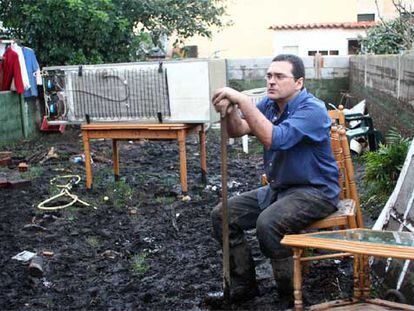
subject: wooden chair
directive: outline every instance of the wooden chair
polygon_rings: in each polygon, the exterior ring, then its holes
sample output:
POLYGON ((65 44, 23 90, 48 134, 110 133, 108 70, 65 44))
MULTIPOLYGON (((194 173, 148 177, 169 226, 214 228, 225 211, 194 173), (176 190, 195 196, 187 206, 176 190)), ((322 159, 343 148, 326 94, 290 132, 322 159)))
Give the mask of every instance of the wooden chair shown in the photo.
POLYGON ((325 218, 314 223, 307 229, 324 229, 337 227, 341 229, 348 228, 360 228, 364 227, 361 209, 355 181, 353 164, 352 161, 349 146, 344 128, 340 126, 333 126, 331 129, 331 144, 334 156, 338 166, 339 174, 339 184, 341 188, 340 197, 340 201, 338 205, 338 211, 325 218))
MULTIPOLYGON (((332 112, 331 117, 334 121, 331 130, 331 143, 333 154, 337 163, 339 172, 339 184, 341 188, 340 197, 340 201, 338 205, 338 211, 321 220, 315 222, 308 227, 304 231, 321 229, 330 230, 360 228, 364 227, 362 214, 354 176, 354 170, 348 142, 344 125, 345 119, 341 110, 332 112)), ((295 274, 294 282, 295 283, 295 297, 302 297, 301 289, 302 281, 302 269, 307 262, 311 261, 352 256, 352 254, 347 252, 333 253, 317 255, 302 253, 294 256, 295 274)), ((354 261, 354 297, 363 297, 369 286, 369 277, 367 277, 368 260, 368 256, 358 256, 354 261)), ((262 176, 262 182, 267 183, 266 178, 262 176)))
MULTIPOLYGON (((337 228, 341 229, 348 228, 364 228, 362 214, 354 176, 354 170, 349 147, 344 127, 340 125, 341 126, 332 126, 331 131, 331 144, 333 153, 338 166, 339 174, 339 179, 338 181, 341 189, 340 196, 340 200, 337 211, 329 216, 310 225, 307 229, 333 229, 337 228)), ((334 117, 341 121, 343 117, 343 112, 335 110, 335 114, 334 117)), ((262 184, 266 186, 267 182, 266 176, 262 174, 262 184)))
POLYGON ((346 123, 345 116, 343 110, 344 109, 342 105, 341 105, 336 109, 328 110, 328 114, 331 119, 333 127, 334 125, 338 126, 345 127, 345 121, 346 123))

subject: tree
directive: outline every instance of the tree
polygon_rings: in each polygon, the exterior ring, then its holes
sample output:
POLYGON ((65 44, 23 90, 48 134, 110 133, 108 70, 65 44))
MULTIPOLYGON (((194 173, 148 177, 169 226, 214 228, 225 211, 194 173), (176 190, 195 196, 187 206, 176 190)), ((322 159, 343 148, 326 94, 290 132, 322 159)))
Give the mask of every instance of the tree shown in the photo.
POLYGON ((176 33, 179 41, 194 35, 211 36, 211 26, 221 27, 225 25, 220 19, 225 13, 224 0, 35 0, 0 0, 0 19, 10 32, 12 37, 20 40, 35 50, 42 65, 56 65, 89 63, 124 62, 142 59, 145 55, 145 47, 160 46, 160 38, 176 33))
MULTIPOLYGON (((402 1, 393 0, 394 5, 400 16, 394 20, 384 21, 381 17, 379 25, 369 29, 365 38, 361 38, 361 50, 363 54, 371 53, 376 54, 397 54, 405 50, 413 49, 414 37, 414 26, 412 13, 400 2, 402 1)), ((376 0, 377 6, 378 7, 377 0, 376 0)))

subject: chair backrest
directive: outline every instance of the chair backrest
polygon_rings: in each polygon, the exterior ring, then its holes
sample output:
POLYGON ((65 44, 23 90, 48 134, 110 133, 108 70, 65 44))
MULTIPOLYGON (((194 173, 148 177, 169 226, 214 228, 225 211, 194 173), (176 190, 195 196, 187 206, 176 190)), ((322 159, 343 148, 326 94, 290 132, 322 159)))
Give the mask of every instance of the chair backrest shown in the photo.
POLYGON ((338 109, 328 110, 328 114, 331 119, 332 123, 332 125, 336 125, 345 126, 345 116, 343 110, 344 108, 341 104, 340 106, 339 104, 338 109))
POLYGON ((337 163, 339 171, 339 184, 341 189, 340 198, 341 200, 346 199, 351 199, 355 201, 355 205, 356 221, 358 227, 364 227, 362 213, 355 180, 354 169, 353 165, 345 128, 342 126, 332 126, 331 131, 331 143, 333 154, 337 163))

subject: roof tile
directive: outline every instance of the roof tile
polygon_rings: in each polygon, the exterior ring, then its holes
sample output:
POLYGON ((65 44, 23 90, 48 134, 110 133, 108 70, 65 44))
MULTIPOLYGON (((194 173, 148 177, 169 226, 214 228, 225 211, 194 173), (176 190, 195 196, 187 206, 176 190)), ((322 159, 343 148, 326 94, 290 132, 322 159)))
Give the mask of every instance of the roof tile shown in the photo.
POLYGON ((291 24, 273 25, 268 28, 274 30, 284 30, 289 29, 293 30, 308 29, 322 29, 320 28, 331 29, 339 28, 352 29, 369 28, 379 24, 374 21, 365 21, 363 22, 352 22, 330 23, 318 23, 296 24, 291 24))

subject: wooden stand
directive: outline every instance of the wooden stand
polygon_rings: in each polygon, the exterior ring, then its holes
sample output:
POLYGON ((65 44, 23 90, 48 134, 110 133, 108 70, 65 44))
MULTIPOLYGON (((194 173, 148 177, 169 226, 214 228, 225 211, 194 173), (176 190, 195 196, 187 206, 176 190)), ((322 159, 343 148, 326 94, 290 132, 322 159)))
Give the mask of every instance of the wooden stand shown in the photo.
POLYGON ((191 133, 198 132, 200 140, 200 154, 202 181, 206 183, 206 137, 203 124, 151 124, 119 123, 96 123, 92 124, 85 124, 81 126, 84 147, 86 176, 86 186, 89 190, 92 185, 92 173, 90 149, 90 139, 97 139, 101 138, 108 139, 112 139, 113 155, 113 161, 115 180, 119 179, 119 156, 117 142, 119 140, 152 139, 168 139, 177 140, 179 147, 180 169, 180 181, 183 194, 187 194, 188 190, 187 181, 186 140, 186 136, 191 133))

